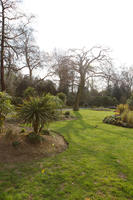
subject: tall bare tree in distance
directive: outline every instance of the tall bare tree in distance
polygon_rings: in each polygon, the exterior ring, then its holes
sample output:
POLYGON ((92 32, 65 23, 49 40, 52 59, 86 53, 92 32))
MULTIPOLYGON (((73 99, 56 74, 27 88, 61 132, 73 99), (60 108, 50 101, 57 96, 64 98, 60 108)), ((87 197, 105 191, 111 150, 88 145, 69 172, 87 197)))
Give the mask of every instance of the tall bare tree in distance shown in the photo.
POLYGON ((58 82, 58 91, 60 92, 64 92, 62 93, 68 94, 69 90, 69 89, 71 86, 73 76, 74 78, 72 70, 70 57, 67 54, 67 52, 58 52, 54 51, 53 55, 51 56, 53 56, 54 64, 52 66, 55 76, 59 79, 58 82))
POLYGON ((39 47, 36 44, 33 34, 33 29, 30 29, 30 28, 26 30, 22 37, 22 46, 23 59, 22 61, 24 66, 23 67, 23 68, 27 68, 29 72, 29 76, 30 80, 32 80, 33 72, 33 70, 38 69, 43 67, 44 59, 45 55, 44 57, 44 52, 41 52, 39 47))
POLYGON ((80 98, 81 96, 87 80, 88 80, 89 77, 93 76, 103 76, 103 72, 100 70, 100 66, 103 65, 106 67, 106 63, 108 63, 110 59, 108 55, 108 50, 98 46, 94 47, 90 48, 92 49, 87 50, 83 48, 84 49, 71 49, 69 52, 73 70, 74 70, 76 74, 76 78, 77 92, 75 102, 73 107, 74 111, 78 111, 79 109, 79 104, 80 98))

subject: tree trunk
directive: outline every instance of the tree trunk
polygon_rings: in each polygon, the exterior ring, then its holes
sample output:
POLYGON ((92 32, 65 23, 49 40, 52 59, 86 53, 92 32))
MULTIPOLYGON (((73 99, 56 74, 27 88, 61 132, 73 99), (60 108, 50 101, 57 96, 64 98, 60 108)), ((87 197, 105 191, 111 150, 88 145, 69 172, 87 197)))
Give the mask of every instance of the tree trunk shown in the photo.
POLYGON ((81 78, 80 83, 78 87, 78 92, 77 92, 75 101, 73 109, 74 111, 78 111, 79 109, 80 98, 83 92, 83 91, 85 84, 85 77, 83 73, 81 76, 81 78))
POLYGON ((79 109, 79 104, 81 93, 81 86, 78 87, 78 92, 77 92, 75 101, 73 109, 74 111, 78 111, 79 109))
POLYGON ((39 124, 38 120, 36 120, 32 125, 35 133, 38 134, 39 124))
POLYGON ((2 31, 1 46, 1 57, 0 66, 1 64, 0 69, 0 77, 1 81, 0 79, 1 83, 1 90, 4 91, 5 91, 5 87, 4 74, 4 47, 5 33, 5 24, 4 9, 2 4, 2 31))
POLYGON ((32 79, 32 71, 29 66, 29 75, 31 81, 32 79))

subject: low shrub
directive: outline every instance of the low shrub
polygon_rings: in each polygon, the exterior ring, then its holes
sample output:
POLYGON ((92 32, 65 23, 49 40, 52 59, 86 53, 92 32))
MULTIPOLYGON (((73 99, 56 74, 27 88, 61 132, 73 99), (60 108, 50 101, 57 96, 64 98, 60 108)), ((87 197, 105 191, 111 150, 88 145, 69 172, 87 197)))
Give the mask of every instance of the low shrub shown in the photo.
POLYGON ((11 98, 8 94, 4 92, 0 92, 0 133, 2 133, 5 120, 7 115, 12 112, 14 107, 13 106, 12 104, 11 106, 11 98))
POLYGON ((61 92, 57 94, 58 98, 61 99, 65 106, 66 103, 66 98, 67 100, 66 95, 67 94, 65 94, 62 92, 61 92))
POLYGON ((22 104, 23 103, 23 99, 20 97, 14 97, 16 96, 12 97, 12 100, 11 101, 13 105, 17 106, 22 104))
POLYGON ((25 128, 22 128, 20 132, 21 133, 25 133, 25 128))
POLYGON ((28 87, 24 92, 23 94, 25 98, 34 97, 36 96, 36 93, 35 88, 31 87, 28 87))
POLYGON ((127 123, 128 121, 128 115, 129 111, 130 110, 126 109, 122 112, 121 117, 122 121, 127 123))
POLYGON ((19 141, 13 141, 12 144, 12 146, 16 148, 17 147, 21 144, 20 143, 19 141))
POLYGON ((41 132, 42 135, 50 135, 50 131, 46 129, 43 129, 41 132))
POLYGON ((120 116, 112 115, 114 116, 109 116, 104 118, 103 122, 109 124, 120 126, 124 127, 128 127, 128 124, 122 121, 121 117, 120 116))
POLYGON ((133 93, 127 101, 128 106, 129 105, 130 110, 133 110, 133 93))
POLYGON ((38 135, 34 132, 29 133, 27 136, 26 136, 28 140, 31 144, 35 144, 40 143, 44 140, 43 139, 40 135, 38 135))
POLYGON ((70 116, 70 112, 68 111, 67 111, 63 114, 66 116, 70 116))
POLYGON ((121 104, 117 106, 117 110, 115 111, 115 115, 107 117, 104 117, 106 118, 102 121, 105 123, 113 124, 116 125, 126 127, 133 128, 133 111, 131 110, 130 109, 129 105, 127 104, 121 104))
POLYGON ((116 111, 120 113, 120 115, 125 111, 123 110, 128 110, 129 108, 128 104, 120 104, 119 106, 118 104, 116 111))
POLYGON ((129 111, 127 117, 127 121, 130 127, 133 127, 133 111, 129 111))

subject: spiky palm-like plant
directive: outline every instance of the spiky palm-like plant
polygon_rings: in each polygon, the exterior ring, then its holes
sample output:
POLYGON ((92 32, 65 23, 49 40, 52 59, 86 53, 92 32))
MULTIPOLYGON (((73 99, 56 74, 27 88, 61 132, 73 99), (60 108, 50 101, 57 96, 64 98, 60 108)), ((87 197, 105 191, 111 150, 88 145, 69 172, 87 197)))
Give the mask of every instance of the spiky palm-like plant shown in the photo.
POLYGON ((19 111, 19 115, 22 120, 27 123, 31 123, 34 131, 37 134, 41 131, 43 127, 46 122, 53 119, 55 115, 55 111, 56 109, 55 104, 52 100, 51 94, 50 96, 49 94, 43 97, 39 97, 33 98, 32 96, 29 100, 25 100, 23 104, 20 108, 19 111))

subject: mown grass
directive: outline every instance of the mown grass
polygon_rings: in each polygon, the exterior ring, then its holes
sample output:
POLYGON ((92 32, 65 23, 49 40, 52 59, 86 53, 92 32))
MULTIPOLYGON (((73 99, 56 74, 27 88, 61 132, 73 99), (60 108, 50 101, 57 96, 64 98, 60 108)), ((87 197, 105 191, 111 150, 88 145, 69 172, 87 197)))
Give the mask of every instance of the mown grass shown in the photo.
POLYGON ((82 110, 79 112, 74 112, 78 119, 77 120, 56 122, 51 125, 51 129, 55 130, 64 135, 69 144, 69 148, 64 152, 53 157, 45 158, 36 162, 11 165, 0 165, 0 200, 75 200, 83 200, 88 197, 92 200, 127 200, 133 199, 133 130, 101 123, 104 117, 111 114, 111 112, 97 111, 82 110), (42 169, 46 169, 44 173, 40 173, 42 169))

